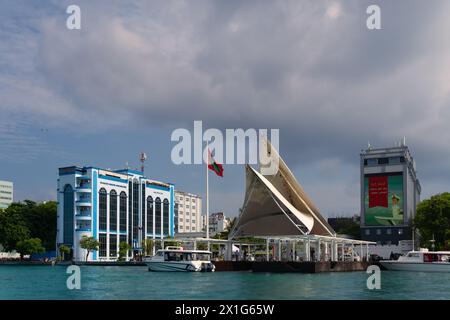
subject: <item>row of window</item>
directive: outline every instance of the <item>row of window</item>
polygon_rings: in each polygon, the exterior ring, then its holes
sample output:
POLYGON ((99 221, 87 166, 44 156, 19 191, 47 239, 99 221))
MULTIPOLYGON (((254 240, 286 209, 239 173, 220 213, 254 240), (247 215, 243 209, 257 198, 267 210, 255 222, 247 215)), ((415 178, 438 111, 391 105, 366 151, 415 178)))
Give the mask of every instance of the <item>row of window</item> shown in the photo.
POLYGON ((108 235, 104 233, 100 233, 99 236, 99 257, 104 258, 108 257, 107 256, 107 238, 109 235, 109 257, 116 258, 118 255, 118 245, 117 240, 119 239, 119 245, 120 243, 121 242, 126 242, 127 240, 127 236, 125 235, 120 235, 119 238, 115 234, 110 234, 108 235))
POLYGON ((365 159, 364 161, 364 165, 367 166, 386 165, 391 165, 403 163, 405 162, 405 157, 403 156, 399 157, 389 157, 377 158, 373 158, 365 159))
POLYGON ((5 194, 12 195, 12 192, 10 191, 6 191, 0 190, 1 195, 2 194, 5 194))
MULTIPOLYGON (((191 226, 186 226, 185 230, 188 231, 196 231, 196 227, 195 226, 189 227, 191 226)), ((183 230, 184 229, 183 226, 180 225, 179 228, 179 230, 183 230)))
MULTIPOLYGON (((165 232, 169 233, 169 203, 167 199, 164 199, 162 203, 160 197, 156 198, 154 203, 152 196, 148 196, 145 204, 145 197, 143 203, 143 212, 146 204, 147 207, 146 226, 147 233, 153 233, 153 211, 155 211, 155 227, 156 233, 160 233, 161 227, 161 219, 163 215, 163 227, 165 232), (153 209, 155 203, 155 210, 153 209), (168 213, 164 215, 163 213, 168 213)), ((99 192, 99 230, 107 230, 107 194, 106 190, 102 188, 99 192)), ((137 188, 133 188, 133 192, 132 209, 129 214, 133 233, 136 237, 140 228, 139 224, 138 197, 137 188)), ((117 194, 115 190, 111 190, 109 197, 110 204, 109 209, 110 213, 109 218, 109 231, 117 231, 117 194)), ((127 196, 125 192, 120 193, 119 214, 119 230, 122 232, 126 232, 126 214, 127 196)))
MULTIPOLYGON (((388 235, 392 235, 392 229, 389 228, 385 229, 386 233, 384 234, 388 235)), ((382 229, 375 229, 375 233, 373 234, 380 235, 382 234, 382 229)), ((365 229, 365 235, 371 235, 371 231, 374 231, 370 229, 365 229)), ((403 233, 403 229, 397 229, 398 235, 402 235, 403 233)))
MULTIPOLYGON (((186 219, 185 222, 187 223, 192 222, 190 223, 194 223, 197 221, 195 219, 191 219, 190 221, 190 219, 186 219)), ((183 218, 179 218, 179 222, 183 222, 183 218)))

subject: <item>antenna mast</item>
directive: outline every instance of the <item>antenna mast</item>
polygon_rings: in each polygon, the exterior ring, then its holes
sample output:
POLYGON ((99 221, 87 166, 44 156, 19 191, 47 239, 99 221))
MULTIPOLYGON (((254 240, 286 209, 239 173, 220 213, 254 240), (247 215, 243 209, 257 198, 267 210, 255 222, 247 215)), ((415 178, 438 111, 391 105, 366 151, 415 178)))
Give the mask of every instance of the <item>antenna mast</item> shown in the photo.
POLYGON ((144 163, 147 159, 147 157, 146 153, 142 152, 140 155, 141 169, 142 174, 144 174, 144 163))

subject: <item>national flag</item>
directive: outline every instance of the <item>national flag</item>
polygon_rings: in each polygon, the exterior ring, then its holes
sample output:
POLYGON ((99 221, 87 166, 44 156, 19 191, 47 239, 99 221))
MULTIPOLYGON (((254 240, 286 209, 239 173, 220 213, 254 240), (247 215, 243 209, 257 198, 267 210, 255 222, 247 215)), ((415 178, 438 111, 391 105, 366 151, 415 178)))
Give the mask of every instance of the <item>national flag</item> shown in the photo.
POLYGON ((224 170, 222 164, 216 162, 214 158, 212 157, 211 152, 208 148, 209 157, 208 158, 208 168, 216 173, 218 176, 223 177, 223 172, 224 170))

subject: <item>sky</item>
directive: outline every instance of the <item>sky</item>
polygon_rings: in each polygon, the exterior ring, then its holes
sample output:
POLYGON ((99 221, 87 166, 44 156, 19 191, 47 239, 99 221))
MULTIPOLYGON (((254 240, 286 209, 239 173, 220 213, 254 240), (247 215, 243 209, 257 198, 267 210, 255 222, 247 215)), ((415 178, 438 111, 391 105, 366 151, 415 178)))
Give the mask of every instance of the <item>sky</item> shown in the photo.
MULTIPOLYGON (((93 166, 115 169, 139 166, 139 152, 146 152, 149 157, 145 169, 147 177, 175 184, 176 189, 205 196, 205 170, 203 165, 174 165, 169 157, 175 144, 169 139, 176 128, 193 129, 193 120, 202 120, 204 128, 280 129, 280 153, 307 192, 325 216, 352 215, 359 212, 359 155, 369 142, 375 147, 392 146, 404 137, 415 159, 422 188, 422 198, 449 190, 450 178, 450 128, 450 26, 448 1, 368 1, 360 0, 332 1, 273 0, 219 1, 208 0, 114 1, 37 1, 5 0, 0 3, 0 179, 15 182, 15 200, 56 200, 57 168, 70 165, 93 166), (81 9, 81 30, 66 29, 66 7, 76 3, 81 9), (370 30, 366 27, 367 7, 375 3, 381 7, 381 30, 370 30)), ((210 211, 222 211, 234 217, 243 203, 245 181, 243 165, 225 165, 224 178, 210 176, 210 211)))

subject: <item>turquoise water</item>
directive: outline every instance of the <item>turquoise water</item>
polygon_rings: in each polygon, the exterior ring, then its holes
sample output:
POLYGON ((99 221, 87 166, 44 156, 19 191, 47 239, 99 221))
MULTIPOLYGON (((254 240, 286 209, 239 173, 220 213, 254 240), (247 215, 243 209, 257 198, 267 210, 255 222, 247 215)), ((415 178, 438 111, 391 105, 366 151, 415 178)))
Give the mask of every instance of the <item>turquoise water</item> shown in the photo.
POLYGON ((367 274, 362 272, 309 274, 278 274, 243 272, 187 273, 164 273, 148 272, 146 267, 81 266, 81 290, 68 290, 66 286, 66 266, 0 266, 0 299, 450 299, 450 273, 433 273, 393 272, 385 271, 381 272, 381 290, 368 290, 366 286, 367 274))

